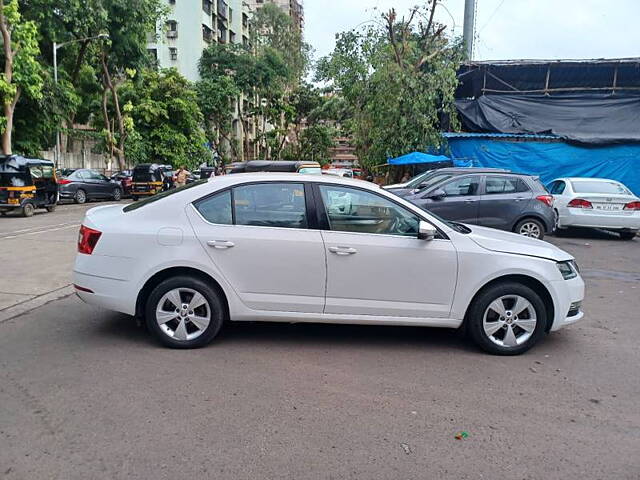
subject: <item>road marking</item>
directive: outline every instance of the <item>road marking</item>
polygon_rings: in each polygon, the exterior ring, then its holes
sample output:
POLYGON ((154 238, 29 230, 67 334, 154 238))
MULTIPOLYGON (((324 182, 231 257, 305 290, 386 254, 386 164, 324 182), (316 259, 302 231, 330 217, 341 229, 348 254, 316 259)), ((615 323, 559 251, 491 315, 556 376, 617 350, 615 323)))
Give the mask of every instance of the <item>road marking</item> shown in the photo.
POLYGON ((56 231, 71 228, 77 228, 82 224, 78 223, 77 224, 73 224, 61 227, 42 230, 25 233, 21 233, 19 234, 0 237, 0 240, 14 239, 19 237, 31 235, 36 235, 56 231))
POLYGON ((25 232, 29 232, 29 231, 45 229, 49 227, 57 227, 71 225, 76 225, 76 223, 69 222, 65 222, 65 223, 54 224, 38 226, 25 229, 1 233, 0 235, 6 235, 19 234, 25 232))

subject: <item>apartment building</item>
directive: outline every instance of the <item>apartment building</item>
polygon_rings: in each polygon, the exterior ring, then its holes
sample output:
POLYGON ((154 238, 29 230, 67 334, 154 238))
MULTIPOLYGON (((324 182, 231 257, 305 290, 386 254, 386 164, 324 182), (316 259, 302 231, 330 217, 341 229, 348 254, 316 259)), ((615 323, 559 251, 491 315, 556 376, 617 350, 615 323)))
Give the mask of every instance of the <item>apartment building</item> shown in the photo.
POLYGON ((249 4, 242 0, 165 0, 170 10, 165 24, 158 27, 155 37, 150 39, 147 47, 151 55, 155 57, 160 68, 176 68, 184 76, 191 81, 199 80, 198 63, 204 50, 212 43, 232 43, 248 45, 250 41, 249 4))
POLYGON ((253 12, 268 3, 272 3, 280 7, 284 12, 288 14, 292 21, 295 28, 302 32, 304 29, 304 9, 302 0, 247 0, 250 10, 253 12))

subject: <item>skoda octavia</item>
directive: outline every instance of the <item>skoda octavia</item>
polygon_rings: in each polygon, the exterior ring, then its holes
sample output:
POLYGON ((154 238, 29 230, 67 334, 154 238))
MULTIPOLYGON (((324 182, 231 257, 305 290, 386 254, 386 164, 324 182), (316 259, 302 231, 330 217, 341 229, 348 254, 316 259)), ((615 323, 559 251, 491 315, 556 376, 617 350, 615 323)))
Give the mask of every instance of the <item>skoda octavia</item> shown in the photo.
POLYGON ((337 177, 293 174, 263 173, 213 177, 126 206, 114 205, 89 209, 80 230, 73 278, 77 293, 83 301, 144 319, 153 335, 164 345, 177 348, 201 347, 211 342, 226 321, 306 322, 422 326, 463 328, 480 348, 495 354, 511 355, 525 352, 548 333, 580 320, 584 285, 572 256, 548 243, 507 232, 445 221, 370 183, 337 177))

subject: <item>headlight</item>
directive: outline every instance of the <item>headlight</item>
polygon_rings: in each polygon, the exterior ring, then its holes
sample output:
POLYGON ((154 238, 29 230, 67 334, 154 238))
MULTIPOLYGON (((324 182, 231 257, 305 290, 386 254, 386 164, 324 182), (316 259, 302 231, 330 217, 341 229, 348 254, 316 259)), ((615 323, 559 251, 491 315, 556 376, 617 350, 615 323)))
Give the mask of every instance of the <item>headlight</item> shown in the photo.
POLYGON ((566 261, 564 262, 557 262, 557 266, 561 274, 565 280, 573 279, 573 278, 577 277, 579 271, 577 265, 574 261, 566 261))

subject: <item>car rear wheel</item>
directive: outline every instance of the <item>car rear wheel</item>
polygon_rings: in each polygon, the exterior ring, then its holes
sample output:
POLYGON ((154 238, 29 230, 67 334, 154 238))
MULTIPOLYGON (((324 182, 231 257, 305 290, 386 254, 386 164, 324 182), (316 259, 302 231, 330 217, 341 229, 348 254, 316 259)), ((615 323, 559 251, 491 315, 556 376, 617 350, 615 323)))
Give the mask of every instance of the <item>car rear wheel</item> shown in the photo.
POLYGON ((85 191, 81 189, 78 189, 74 195, 74 199, 75 203, 80 204, 84 204, 87 200, 87 196, 85 191))
POLYGON ((120 201, 122 197, 122 191, 120 188, 116 187, 117 188, 114 188, 112 195, 114 201, 120 201))
POLYGON ((624 232, 619 232, 620 238, 623 240, 632 240, 636 237, 637 233, 638 232, 632 231, 622 231, 624 232))
POLYGON ((179 276, 167 279, 154 288, 148 298, 145 311, 146 322, 149 329, 157 340, 164 345, 173 348, 196 348, 204 346, 211 342, 218 333, 223 323, 226 315, 222 300, 217 292, 200 279, 186 276, 179 276))
POLYGON ((514 230, 518 234, 532 238, 543 239, 545 229, 543 224, 539 220, 531 218, 527 218, 522 220, 518 222, 514 230))
POLYGON ((22 216, 25 217, 30 217, 34 215, 35 209, 34 205, 30 203, 26 203, 22 208, 22 216))
POLYGON ((492 354, 499 355, 517 355, 525 352, 538 342, 545 332, 547 320, 546 310, 543 301, 537 293, 527 286, 516 282, 505 282, 490 287, 483 292, 475 299, 468 312, 466 320, 469 333, 474 342, 482 349, 492 354))

